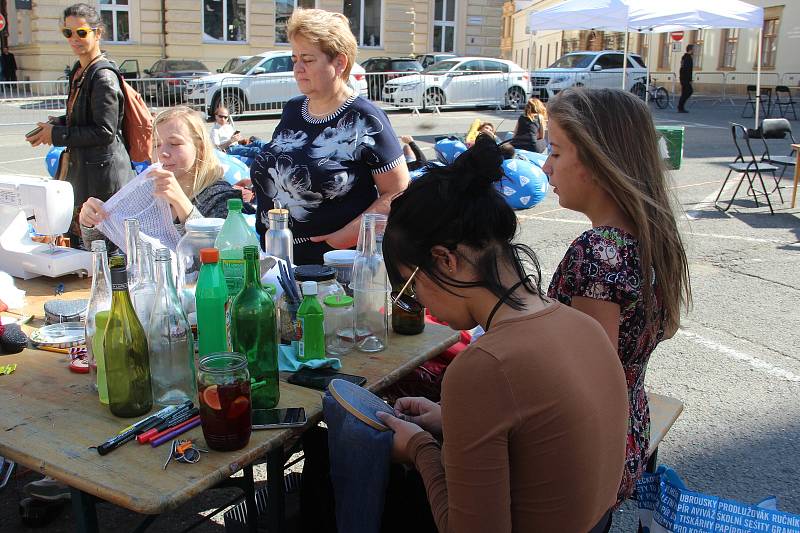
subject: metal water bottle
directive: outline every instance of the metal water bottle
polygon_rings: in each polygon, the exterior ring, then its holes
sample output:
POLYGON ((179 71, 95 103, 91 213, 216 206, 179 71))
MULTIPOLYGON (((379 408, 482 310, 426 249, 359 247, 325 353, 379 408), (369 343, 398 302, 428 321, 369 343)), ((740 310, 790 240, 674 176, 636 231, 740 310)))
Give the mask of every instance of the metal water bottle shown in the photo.
POLYGON ((285 209, 270 209, 268 213, 269 228, 266 233, 265 238, 265 250, 267 254, 284 260, 290 265, 293 264, 293 236, 291 231, 288 226, 289 218, 289 211, 285 209))

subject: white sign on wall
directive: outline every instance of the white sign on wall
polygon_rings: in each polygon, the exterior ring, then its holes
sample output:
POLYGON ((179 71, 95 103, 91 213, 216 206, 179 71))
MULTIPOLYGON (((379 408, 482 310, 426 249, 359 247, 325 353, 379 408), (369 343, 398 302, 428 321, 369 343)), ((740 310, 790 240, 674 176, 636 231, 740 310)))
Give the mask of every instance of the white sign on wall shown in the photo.
POLYGON ((484 23, 484 17, 480 16, 470 16, 472 17, 468 17, 467 25, 483 25, 484 23))

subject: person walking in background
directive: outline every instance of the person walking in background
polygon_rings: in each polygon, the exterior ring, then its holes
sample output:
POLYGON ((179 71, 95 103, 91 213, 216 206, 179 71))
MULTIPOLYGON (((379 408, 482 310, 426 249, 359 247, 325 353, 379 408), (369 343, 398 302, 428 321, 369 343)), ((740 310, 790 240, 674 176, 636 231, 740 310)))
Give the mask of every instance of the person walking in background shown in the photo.
POLYGON ((96 8, 79 2, 66 8, 61 19, 61 33, 78 59, 70 71, 66 115, 52 118, 47 122, 38 122, 39 132, 25 138, 34 147, 42 144, 67 147, 60 159, 57 176, 71 183, 74 191, 74 220, 69 232, 75 246, 79 244, 80 230, 77 223, 77 216, 83 203, 91 197, 105 201, 135 176, 123 137, 124 99, 117 68, 105 58, 100 49, 101 41, 105 31, 101 17, 96 8))
POLYGON ((2 49, 2 54, 0 57, 0 65, 2 68, 2 76, 3 80, 12 82, 17 81, 17 74, 16 76, 17 66, 14 54, 12 54, 7 46, 3 46, 2 49))
POLYGON ((593 226, 573 240, 553 276, 547 295, 592 316, 606 331, 619 356, 626 374, 629 400, 628 448, 619 501, 630 497, 646 464, 650 433, 650 415, 645 387, 645 371, 652 352, 660 342, 673 336, 678 329, 681 311, 690 305, 691 295, 688 262, 670 200, 668 176, 658 148, 658 137, 647 105, 630 92, 610 89, 567 89, 548 102, 550 154, 543 167, 561 207, 582 213, 588 217, 593 226))
POLYGON ((517 123, 511 143, 514 148, 526 150, 533 152, 543 153, 546 149, 545 135, 547 124, 547 112, 543 103, 537 98, 530 98, 527 103, 524 111, 518 119, 517 123))
POLYGON ((681 113, 689 113, 685 108, 686 103, 693 93, 692 81, 693 71, 693 53, 695 48, 693 44, 689 44, 686 48, 686 52, 682 57, 679 75, 681 87, 681 96, 678 105, 678 112, 681 113))

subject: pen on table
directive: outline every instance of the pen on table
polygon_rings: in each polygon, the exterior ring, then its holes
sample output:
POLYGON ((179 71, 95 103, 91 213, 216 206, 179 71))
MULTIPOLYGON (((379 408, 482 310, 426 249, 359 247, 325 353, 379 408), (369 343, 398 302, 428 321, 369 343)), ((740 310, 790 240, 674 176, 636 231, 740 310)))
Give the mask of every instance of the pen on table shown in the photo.
POLYGON ((200 415, 170 430, 163 432, 155 439, 150 442, 152 447, 156 447, 169 440, 174 438, 183 433, 188 431, 201 424, 200 415))
POLYGON ((74 355, 79 353, 77 352, 81 352, 85 353, 85 348, 81 350, 73 350, 66 348, 62 348, 50 346, 42 345, 38 345, 35 349, 56 353, 66 354, 70 354, 74 355))
POLYGON ((154 427, 135 437, 140 444, 145 444, 155 439, 158 435, 166 430, 174 429, 181 424, 199 415, 199 409, 195 407, 195 408, 180 413, 173 416, 154 427))
POLYGON ((97 447, 97 450, 100 455, 104 455, 131 440, 137 435, 155 426, 179 409, 184 409, 192 402, 188 401, 181 405, 175 405, 169 406, 146 418, 134 424, 125 431, 116 435, 97 447))
MULTIPOLYGON (((155 417, 160 419, 159 423, 171 417, 179 414, 180 412, 191 409, 193 407, 193 403, 190 399, 181 404, 168 406, 145 418, 127 427, 120 430, 119 434, 124 433, 133 428, 137 427, 139 428, 147 422, 151 422, 155 417)), ((147 428, 148 430, 155 425, 154 424, 147 428)))

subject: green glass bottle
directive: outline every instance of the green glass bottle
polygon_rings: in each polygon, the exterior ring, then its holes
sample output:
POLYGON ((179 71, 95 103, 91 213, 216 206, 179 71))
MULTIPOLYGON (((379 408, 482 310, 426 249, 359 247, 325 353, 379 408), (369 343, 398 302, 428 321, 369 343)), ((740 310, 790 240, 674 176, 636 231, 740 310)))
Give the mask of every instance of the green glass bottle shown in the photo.
POLYGON ((248 245, 259 246, 258 239, 247 223, 241 211, 243 206, 241 199, 229 199, 227 203, 228 215, 215 242, 215 247, 219 250, 222 267, 228 287, 229 297, 234 298, 242 288, 244 280, 244 267, 243 248, 248 245))
POLYGON ((204 248, 199 251, 202 264, 195 291, 197 315, 198 351, 200 358, 213 353, 229 351, 228 333, 227 331, 229 318, 228 311, 228 302, 229 296, 225 278, 219 263, 219 251, 214 248, 204 248))
POLYGON ((145 332, 133 307, 128 290, 128 284, 125 257, 120 254, 111 258, 112 303, 103 338, 103 351, 110 411, 117 417, 137 417, 149 412, 153 404, 153 400, 150 375, 148 346, 145 332))
POLYGON ((96 333, 92 339, 93 353, 96 362, 97 376, 97 385, 100 402, 105 405, 109 404, 108 392, 106 376, 105 359, 103 348, 103 337, 108 321, 110 311, 98 311, 95 316, 96 333))
POLYGON ((298 356, 299 360, 326 359, 324 323, 324 313, 321 305, 317 298, 317 283, 313 281, 304 281, 302 284, 303 300, 297 312, 298 321, 302 330, 302 337, 299 343, 298 356))
POLYGON ((231 335, 233 351, 245 355, 247 359, 251 382, 251 395, 253 409, 268 409, 277 406, 280 397, 278 369, 278 345, 276 312, 274 303, 270 295, 260 284, 259 255, 258 246, 245 246, 243 251, 245 264, 245 273, 243 289, 233 298, 231 314, 231 335))

